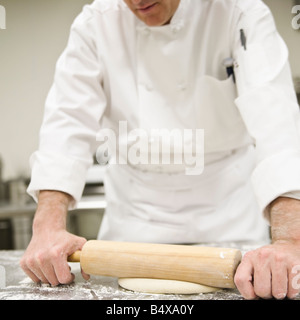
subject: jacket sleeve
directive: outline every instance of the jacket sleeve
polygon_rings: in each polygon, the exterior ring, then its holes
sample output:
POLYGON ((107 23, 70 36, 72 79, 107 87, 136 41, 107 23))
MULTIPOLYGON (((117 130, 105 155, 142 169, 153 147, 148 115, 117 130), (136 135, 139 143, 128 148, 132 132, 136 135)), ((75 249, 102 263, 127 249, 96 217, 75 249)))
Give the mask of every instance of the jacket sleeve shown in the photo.
POLYGON ((270 9, 260 1, 256 1, 248 8, 241 10, 233 31, 234 36, 233 45, 233 53, 235 61, 235 71, 238 93, 238 97, 235 102, 256 147, 257 163, 252 176, 253 186, 260 206, 267 218, 269 218, 268 205, 279 196, 286 194, 300 193, 300 112, 292 80, 288 57, 287 47, 278 33, 270 9), (245 41, 241 41, 241 29, 245 36, 245 41))
POLYGON ((72 25, 68 43, 66 48, 58 60, 55 71, 54 82, 46 99, 44 117, 40 132, 39 148, 31 157, 30 162, 32 169, 31 180, 27 192, 37 201, 39 190, 56 190, 65 192, 71 195, 74 200, 70 208, 74 208, 81 197, 85 183, 87 170, 92 163, 92 157, 96 148, 96 134, 99 127, 99 123, 106 107, 106 99, 102 86, 103 69, 97 55, 97 49, 92 37, 96 32, 92 18, 85 9, 77 18, 72 25))

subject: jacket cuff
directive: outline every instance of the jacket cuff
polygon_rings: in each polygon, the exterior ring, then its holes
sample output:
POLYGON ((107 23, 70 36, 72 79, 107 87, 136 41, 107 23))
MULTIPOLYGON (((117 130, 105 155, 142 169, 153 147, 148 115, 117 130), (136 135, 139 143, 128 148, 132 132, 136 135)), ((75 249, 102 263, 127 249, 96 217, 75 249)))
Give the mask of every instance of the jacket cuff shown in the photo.
POLYGON ((80 201, 85 184, 88 166, 77 160, 71 159, 63 155, 55 155, 39 152, 35 152, 30 159, 30 163, 32 170, 31 180, 27 190, 28 193, 37 203, 38 199, 39 191, 44 190, 53 190, 67 193, 73 197, 73 202, 72 200, 69 206, 69 210, 75 209, 79 201, 80 201))
POLYGON ((252 181, 255 193, 260 207, 263 212, 266 219, 270 220, 269 205, 270 203, 277 198, 291 192, 300 191, 300 151, 290 150, 286 150, 265 159, 258 164, 252 175, 252 181))

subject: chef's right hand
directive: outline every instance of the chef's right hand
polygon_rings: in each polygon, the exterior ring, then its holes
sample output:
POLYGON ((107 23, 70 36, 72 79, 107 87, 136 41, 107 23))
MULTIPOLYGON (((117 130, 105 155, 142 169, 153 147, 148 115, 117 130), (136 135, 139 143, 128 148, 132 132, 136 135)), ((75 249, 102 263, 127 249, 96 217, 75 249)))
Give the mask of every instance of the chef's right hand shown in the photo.
MULTIPOLYGON (((75 252, 76 250, 80 250, 86 241, 85 239, 71 234, 64 230, 53 232, 48 233, 46 230, 41 236, 34 235, 27 249, 20 262, 20 264, 25 273, 35 282, 39 282, 51 284, 52 286, 56 286, 60 284, 68 284, 74 281, 74 276, 71 272, 67 260, 68 256, 75 252)), ((82 271, 83 276, 87 281, 89 277, 82 271)))
MULTIPOLYGON (((38 205, 33 224, 33 233, 32 238, 20 262, 20 265, 26 274, 35 282, 49 283, 53 286, 61 284, 68 284, 74 281, 74 276, 71 272, 69 265, 67 261, 68 256, 78 250, 81 250, 87 240, 72 234, 66 231, 66 217, 68 209, 68 205, 71 200, 70 196, 64 193, 53 191, 44 191, 40 193, 38 205)), ((82 271, 83 278, 87 280, 90 277, 82 271)))

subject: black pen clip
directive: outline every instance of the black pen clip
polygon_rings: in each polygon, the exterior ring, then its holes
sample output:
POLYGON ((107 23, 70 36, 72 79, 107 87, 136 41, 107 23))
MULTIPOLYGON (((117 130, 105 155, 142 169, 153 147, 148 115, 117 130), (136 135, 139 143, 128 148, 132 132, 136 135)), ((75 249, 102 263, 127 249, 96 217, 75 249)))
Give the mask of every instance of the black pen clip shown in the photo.
POLYGON ((247 40, 246 42, 246 37, 243 29, 240 29, 240 35, 241 43, 244 48, 244 50, 247 50, 246 44, 247 40))
POLYGON ((232 74, 232 77, 235 84, 234 64, 234 59, 230 57, 228 58, 227 58, 223 60, 223 64, 226 68, 226 71, 229 78, 232 74))

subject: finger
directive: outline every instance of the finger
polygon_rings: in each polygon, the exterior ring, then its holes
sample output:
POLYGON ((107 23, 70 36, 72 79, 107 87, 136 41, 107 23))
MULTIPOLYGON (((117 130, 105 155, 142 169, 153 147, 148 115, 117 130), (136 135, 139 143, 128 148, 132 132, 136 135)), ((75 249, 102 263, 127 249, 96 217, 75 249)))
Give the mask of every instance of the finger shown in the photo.
POLYGON ((42 281, 32 272, 30 270, 26 265, 22 265, 22 268, 25 273, 33 282, 38 283, 42 281))
POLYGON ((288 292, 287 294, 288 298, 293 299, 299 294, 300 290, 300 265, 295 265, 289 270, 288 275, 288 292))
POLYGON ((86 274, 83 270, 82 268, 81 271, 82 276, 85 280, 89 280, 90 279, 90 275, 86 274))
POLYGON ((274 263, 272 264, 272 268, 271 272, 272 274, 271 278, 272 286, 272 294, 274 298, 279 299, 283 299, 286 297, 288 289, 288 271, 286 266, 284 262, 284 259, 279 256, 277 256, 274 263))
MULTIPOLYGON (((76 246, 72 251, 81 250, 82 250, 82 249, 84 245, 87 241, 85 238, 81 237, 77 237, 77 241, 76 246)), ((81 267, 81 272, 82 276, 85 280, 89 280, 90 279, 90 275, 86 274, 81 267)))
POLYGON ((57 279, 60 284, 69 284, 73 282, 75 277, 73 273, 71 273, 71 270, 69 265, 67 261, 67 256, 63 257, 57 258, 53 260, 53 265, 54 271, 56 275, 57 279))
POLYGON ((43 278, 40 278, 43 283, 52 284, 50 285, 55 286, 59 284, 58 280, 54 271, 51 260, 51 256, 47 253, 42 252, 44 253, 35 254, 35 264, 37 267, 35 270, 35 272, 39 278, 40 276, 43 278))
MULTIPOLYGON (((40 280, 35 282, 49 283, 47 279, 44 275, 44 274, 41 270, 39 264, 38 259, 31 258, 33 259, 29 259, 26 264, 26 267, 29 273, 29 274, 34 275, 34 278, 38 278, 40 280)), ((33 279, 32 276, 31 278, 33 279)))
POLYGON ((237 288, 241 294, 245 299, 252 300, 256 298, 257 297, 255 293, 252 281, 253 279, 253 267, 251 259, 248 254, 246 254, 237 269, 236 272, 234 279, 237 288))
POLYGON ((55 286, 59 285, 59 282, 53 267, 50 261, 45 261, 40 267, 40 268, 44 275, 47 280, 47 283, 49 283, 53 286, 55 286))
POLYGON ((257 266, 254 271, 254 280, 253 282, 254 286, 254 290, 257 296, 262 297, 260 298, 268 299, 272 298, 272 286, 271 275, 271 271, 270 267, 266 264, 260 266, 258 262, 257 266))

